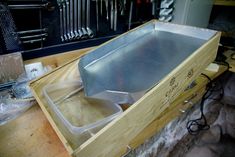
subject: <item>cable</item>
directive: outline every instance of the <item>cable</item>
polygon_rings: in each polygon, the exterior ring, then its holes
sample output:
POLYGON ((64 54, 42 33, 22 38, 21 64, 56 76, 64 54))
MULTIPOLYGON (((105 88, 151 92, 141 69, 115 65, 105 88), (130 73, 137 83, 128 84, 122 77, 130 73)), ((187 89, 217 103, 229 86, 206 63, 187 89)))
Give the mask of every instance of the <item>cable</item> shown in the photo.
POLYGON ((222 84, 220 84, 219 88, 215 88, 218 87, 218 82, 212 81, 212 79, 208 76, 207 75, 202 73, 201 75, 205 77, 209 80, 209 84, 208 82, 207 87, 205 94, 202 97, 200 104, 200 114, 201 112, 200 118, 195 119, 191 120, 188 121, 186 125, 187 131, 188 129, 189 134, 194 135, 196 135, 200 133, 200 131, 204 130, 208 130, 210 127, 210 126, 207 122, 207 120, 204 114, 204 106, 205 100, 209 99, 219 101, 222 99, 224 94, 224 90, 222 84), (219 98, 211 98, 211 95, 214 93, 212 92, 217 92, 219 91, 220 93, 219 98))
MULTIPOLYGON (((209 99, 211 100, 218 101, 222 104, 224 104, 219 101, 223 98, 224 94, 224 89, 222 84, 220 80, 216 81, 212 80, 209 76, 203 73, 201 73, 201 75, 207 78, 209 82, 208 82, 205 94, 202 97, 200 104, 200 114, 201 112, 200 118, 195 119, 187 121, 186 127, 190 135, 196 135, 200 133, 200 131, 204 130, 208 130, 210 127, 210 126, 207 122, 207 120, 204 114, 204 106, 205 100, 209 99), (219 96, 218 98, 214 98, 210 96, 215 92, 220 92, 219 96)), ((229 69, 231 68, 228 62, 227 62, 223 60, 219 60, 219 61, 214 62, 218 64, 227 66, 227 68, 225 72, 230 70, 229 69)))

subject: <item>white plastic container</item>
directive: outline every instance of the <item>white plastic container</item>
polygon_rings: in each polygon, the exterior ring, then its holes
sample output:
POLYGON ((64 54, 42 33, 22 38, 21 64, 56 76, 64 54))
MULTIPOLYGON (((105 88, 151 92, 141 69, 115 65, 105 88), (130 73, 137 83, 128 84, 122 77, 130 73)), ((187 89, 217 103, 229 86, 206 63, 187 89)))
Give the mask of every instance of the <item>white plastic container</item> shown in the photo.
POLYGON ((61 82, 58 84, 51 84, 44 87, 43 90, 45 97, 48 102, 51 115, 52 115, 58 124, 61 129, 63 134, 68 138, 70 143, 73 147, 77 147, 83 143, 102 128, 109 122, 115 118, 123 112, 120 106, 109 101, 85 97, 81 83, 82 82, 61 82))

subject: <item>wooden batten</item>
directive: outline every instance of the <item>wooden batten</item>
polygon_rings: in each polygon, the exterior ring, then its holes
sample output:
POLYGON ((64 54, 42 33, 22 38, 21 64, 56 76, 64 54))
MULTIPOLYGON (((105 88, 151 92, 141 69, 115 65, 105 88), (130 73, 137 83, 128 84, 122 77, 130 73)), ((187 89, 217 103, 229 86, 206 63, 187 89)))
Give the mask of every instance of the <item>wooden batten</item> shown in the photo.
POLYGON ((49 67, 54 68, 64 65, 66 63, 79 57, 85 53, 95 48, 96 47, 90 47, 88 48, 87 48, 80 50, 69 51, 69 52, 57 54, 55 55, 47 56, 33 59, 24 61, 24 64, 29 64, 37 62, 41 62, 43 65, 44 66, 51 66, 49 67))
MULTIPOLYGON (((45 85, 71 79, 79 79, 79 74, 77 66, 79 55, 71 61, 36 80, 31 82, 30 86, 37 101, 55 131, 66 148, 72 156, 81 157, 118 156, 124 153, 128 145, 135 147, 142 143, 144 139, 150 137, 154 132, 158 131, 161 127, 152 129, 151 124, 157 125, 158 124, 164 126, 163 121, 154 121, 161 117, 163 113, 167 112, 171 106, 178 103, 174 102, 175 100, 192 81, 196 79, 199 75, 207 66, 207 65, 213 61, 216 55, 220 34, 218 32, 214 37, 197 50, 163 79, 160 83, 153 88, 139 100, 125 111, 123 114, 110 123, 79 147, 75 149, 71 147, 67 140, 63 135, 57 125, 54 121, 48 109, 48 105, 42 93, 42 89, 45 85), (141 133, 146 132, 146 128, 150 131, 145 134, 141 133)), ((174 114, 169 120, 170 120, 179 114, 174 114)))
MULTIPOLYGON (((41 77, 30 82, 30 86, 32 90, 33 94, 42 110, 50 123, 60 139, 69 153, 71 155, 74 151, 57 126, 50 114, 48 109, 47 100, 46 102, 44 95, 43 97, 42 89, 45 85, 65 80, 74 79, 79 78, 79 76, 76 65, 77 67, 78 58, 79 58, 83 55, 91 50, 90 48, 88 49, 76 50, 76 52, 70 52, 74 54, 72 57, 73 57, 73 59, 66 63, 66 61, 63 61, 63 65, 59 67, 54 69, 50 72, 46 74, 41 77)), ((44 60, 38 60, 45 64, 46 65, 51 65, 51 62, 46 62, 49 60, 45 57, 44 60)), ((61 56, 62 55, 58 56, 61 60, 63 59, 63 55, 61 56)), ((31 63, 31 60, 30 62, 27 63, 31 63)))

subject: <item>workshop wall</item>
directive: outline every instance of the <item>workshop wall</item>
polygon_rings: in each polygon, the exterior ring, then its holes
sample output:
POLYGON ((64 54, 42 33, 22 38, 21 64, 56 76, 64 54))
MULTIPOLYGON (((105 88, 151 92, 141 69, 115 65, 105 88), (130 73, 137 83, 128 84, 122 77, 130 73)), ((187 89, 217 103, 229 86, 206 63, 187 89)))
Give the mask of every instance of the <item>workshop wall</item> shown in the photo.
MULTIPOLYGON (((18 44, 20 48, 12 50, 5 49, 0 51, 1 52, 8 53, 14 51, 22 50, 24 51, 48 47, 55 45, 83 42, 86 45, 85 41, 102 38, 108 36, 112 37, 125 32, 130 29, 140 25, 154 18, 158 17, 160 11, 160 7, 161 2, 164 3, 163 8, 172 8, 175 0, 170 1, 160 0, 130 0, 132 1, 124 0, 27 0, 8 0, 0 3, 1 8, 0 14, 3 14, 5 9, 11 17, 6 24, 13 23, 14 29, 10 31, 17 36, 20 40, 18 44), (93 32, 91 36, 89 32, 93 32)), ((161 18, 164 19, 165 15, 166 9, 161 14, 161 18)), ((6 29, 2 25, 1 29, 6 29)), ((0 47, 5 47, 2 43, 0 47)), ((173 9, 170 10, 171 13, 173 9)))

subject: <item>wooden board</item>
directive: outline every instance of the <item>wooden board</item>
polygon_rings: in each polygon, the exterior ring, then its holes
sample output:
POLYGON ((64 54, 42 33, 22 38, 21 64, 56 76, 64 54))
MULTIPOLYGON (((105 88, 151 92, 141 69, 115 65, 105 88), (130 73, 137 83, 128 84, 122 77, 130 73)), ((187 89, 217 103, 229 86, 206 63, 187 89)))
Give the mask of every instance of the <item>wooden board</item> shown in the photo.
POLYGON ((215 0, 214 5, 227 6, 235 6, 235 0, 215 0))
POLYGON ((214 60, 217 50, 218 42, 220 37, 220 33, 217 33, 215 37, 214 37, 200 48, 192 55, 177 67, 156 86, 143 97, 128 109, 119 117, 110 123, 104 128, 77 149, 72 148, 64 137, 57 125, 56 125, 47 109, 47 103, 42 94, 42 88, 47 84, 73 78, 79 79, 79 74, 77 68, 77 58, 64 66, 60 67, 54 71, 30 83, 30 85, 37 100, 40 106, 63 143, 69 152, 75 156, 83 157, 92 156, 116 156, 123 152, 132 140, 146 127, 164 111, 192 80, 194 80, 207 65, 214 60))
POLYGON ((22 115, 18 118, 0 127, 0 156, 3 157, 61 157, 69 157, 68 153, 59 139, 41 110, 37 104, 36 104, 22 115))
POLYGON ((67 62, 68 62, 82 55, 80 54, 83 53, 95 48, 96 47, 88 47, 90 48, 86 48, 81 50, 76 50, 63 53, 49 56, 43 57, 38 58, 24 61, 24 64, 28 64, 38 62, 42 62, 43 66, 50 66, 51 68, 55 68, 59 66, 61 66, 67 62))

